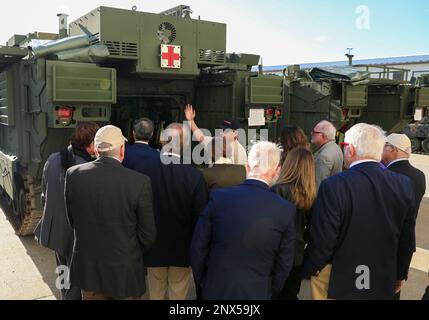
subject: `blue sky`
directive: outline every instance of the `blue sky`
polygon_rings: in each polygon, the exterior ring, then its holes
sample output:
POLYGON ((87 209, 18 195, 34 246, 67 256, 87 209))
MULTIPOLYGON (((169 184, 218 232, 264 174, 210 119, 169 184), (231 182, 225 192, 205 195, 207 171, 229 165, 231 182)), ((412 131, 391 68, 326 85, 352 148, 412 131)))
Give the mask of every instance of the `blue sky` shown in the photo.
POLYGON ((219 0, 215 1, 197 0, 130 1, 124 0, 117 1, 111 0, 46 0, 38 2, 31 0, 23 1, 0 1, 0 44, 4 44, 13 33, 25 33, 36 31, 56 32, 57 28, 56 13, 60 10, 70 14, 70 20, 74 20, 100 5, 104 5, 129 9, 136 4, 139 11, 158 12, 182 3, 189 4, 194 11, 193 17, 227 23, 227 47, 229 52, 240 52, 261 54, 265 65, 270 65, 343 60, 347 47, 353 47, 356 59, 421 54, 429 54, 429 38, 426 33, 429 28, 429 1, 421 0, 402 1, 398 0, 301 0, 297 1, 287 0, 219 0), (362 11, 355 12, 360 6, 362 11))

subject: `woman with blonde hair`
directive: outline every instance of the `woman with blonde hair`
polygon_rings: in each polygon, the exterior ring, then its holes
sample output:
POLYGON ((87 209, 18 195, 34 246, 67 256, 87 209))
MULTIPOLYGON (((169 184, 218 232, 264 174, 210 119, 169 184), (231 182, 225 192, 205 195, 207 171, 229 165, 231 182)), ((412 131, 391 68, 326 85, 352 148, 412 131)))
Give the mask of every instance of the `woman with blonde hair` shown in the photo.
POLYGON ((300 290, 301 282, 301 273, 304 250, 306 242, 306 230, 307 222, 310 216, 312 207, 316 197, 316 191, 315 165, 312 153, 306 148, 296 148, 289 151, 283 164, 276 185, 271 189, 283 198, 293 203, 296 207, 295 223, 296 239, 296 245, 294 266, 287 279, 279 296, 274 298, 285 300, 298 300, 297 296, 300 290))

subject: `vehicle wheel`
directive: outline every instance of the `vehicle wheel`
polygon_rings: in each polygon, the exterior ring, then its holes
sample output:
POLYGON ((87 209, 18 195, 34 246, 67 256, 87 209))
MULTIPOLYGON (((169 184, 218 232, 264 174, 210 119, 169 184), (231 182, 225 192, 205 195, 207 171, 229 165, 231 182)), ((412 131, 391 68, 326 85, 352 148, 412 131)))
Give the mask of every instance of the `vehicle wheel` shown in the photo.
POLYGON ((426 139, 421 143, 423 151, 427 153, 429 153, 429 138, 426 139))
POLYGON ((18 218, 21 223, 24 221, 26 213, 27 207, 27 203, 25 191, 23 188, 21 188, 18 193, 18 199, 17 214, 18 218))
POLYGON ((421 142, 419 138, 410 138, 411 142, 412 152, 416 152, 420 151, 421 147, 421 142))

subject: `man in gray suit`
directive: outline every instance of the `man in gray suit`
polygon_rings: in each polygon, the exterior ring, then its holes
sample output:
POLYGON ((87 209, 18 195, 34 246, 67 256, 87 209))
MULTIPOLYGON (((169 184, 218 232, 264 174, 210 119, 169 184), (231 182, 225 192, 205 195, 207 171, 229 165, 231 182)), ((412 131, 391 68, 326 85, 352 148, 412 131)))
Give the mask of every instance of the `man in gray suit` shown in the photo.
POLYGON ((318 189, 322 181, 329 177, 342 172, 343 168, 343 154, 339 146, 335 143, 336 129, 332 123, 324 120, 318 123, 311 132, 311 141, 318 149, 314 156, 316 169, 316 180, 317 187, 318 189))
MULTIPOLYGON (((64 189, 65 173, 69 167, 91 161, 94 154, 94 145, 93 141, 99 126, 93 122, 79 123, 72 136, 70 145, 62 150, 51 155, 48 159, 44 167, 42 179, 42 192, 41 199, 43 207, 43 216, 35 231, 35 236, 38 242, 43 246, 55 251, 57 266, 69 266, 71 260, 74 237, 73 232, 67 221, 64 198, 64 189)), ((61 289, 61 296, 63 300, 81 300, 81 295, 80 288, 72 286, 67 290, 61 289)))

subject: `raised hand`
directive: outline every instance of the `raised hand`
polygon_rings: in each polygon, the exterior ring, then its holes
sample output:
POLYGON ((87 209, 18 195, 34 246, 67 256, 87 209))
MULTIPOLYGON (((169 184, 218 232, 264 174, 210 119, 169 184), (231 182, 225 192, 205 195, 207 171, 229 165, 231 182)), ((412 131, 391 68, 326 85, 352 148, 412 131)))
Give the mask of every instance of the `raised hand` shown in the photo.
POLYGON ((191 104, 187 104, 189 105, 186 105, 184 112, 185 113, 185 117, 187 121, 194 121, 196 115, 195 110, 194 110, 192 105, 191 104))

